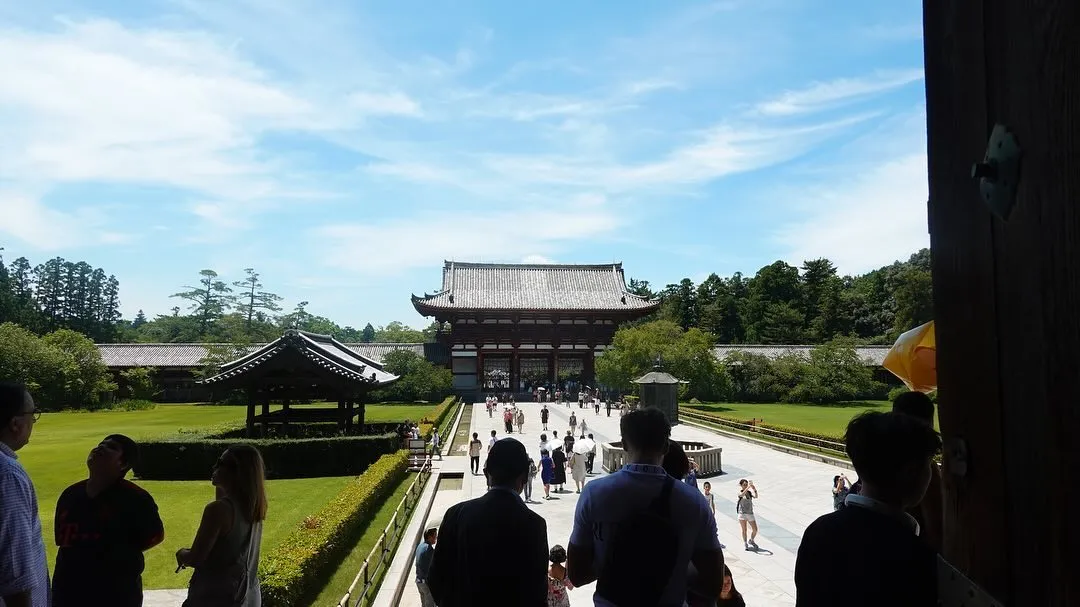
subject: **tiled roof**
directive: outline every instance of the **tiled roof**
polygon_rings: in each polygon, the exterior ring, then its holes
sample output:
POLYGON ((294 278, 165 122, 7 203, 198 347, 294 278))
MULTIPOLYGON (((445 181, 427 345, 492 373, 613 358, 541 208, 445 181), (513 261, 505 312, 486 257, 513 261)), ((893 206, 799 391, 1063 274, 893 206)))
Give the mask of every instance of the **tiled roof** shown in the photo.
POLYGON ((570 311, 587 310, 648 312, 658 307, 659 303, 630 293, 626 289, 622 263, 599 265, 505 264, 465 263, 447 261, 444 266, 442 290, 434 294, 412 298, 414 305, 421 314, 430 314, 436 310, 535 310, 570 311))
POLYGON ((222 366, 218 374, 205 380, 204 383, 217 383, 236 379, 265 365, 273 365, 275 359, 287 351, 299 352, 302 356, 325 372, 338 376, 347 380, 380 386, 396 381, 398 377, 383 370, 380 363, 358 354, 330 336, 315 334, 290 328, 282 337, 222 366))
MULTIPOLYGON (((206 356, 208 343, 130 343, 128 344, 97 344, 99 351, 106 366, 112 368, 152 367, 161 368, 195 368, 203 366, 201 362, 206 356)), ((421 356, 425 356, 425 343, 349 343, 344 345, 360 356, 381 363, 387 353, 394 350, 410 350, 421 356)), ((254 352, 267 344, 255 344, 248 348, 247 353, 254 352)))
MULTIPOLYGON (((727 345, 715 346, 713 350, 716 357, 722 360, 729 354, 735 352, 743 352, 775 358, 790 352, 796 352, 804 355, 808 354, 816 346, 810 345, 748 345, 727 345)), ((870 365, 878 366, 882 364, 890 346, 860 346, 855 348, 856 354, 870 365)))

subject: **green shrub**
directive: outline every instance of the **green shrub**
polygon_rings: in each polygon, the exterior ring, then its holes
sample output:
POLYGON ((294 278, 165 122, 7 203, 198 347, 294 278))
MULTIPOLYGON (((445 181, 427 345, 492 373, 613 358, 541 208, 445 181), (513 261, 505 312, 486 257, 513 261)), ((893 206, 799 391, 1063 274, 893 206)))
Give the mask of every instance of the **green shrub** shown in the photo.
POLYGON ((116 389, 104 364, 97 346, 86 336, 68 329, 61 329, 40 337, 14 323, 2 323, 0 327, 0 377, 25 383, 33 396, 37 406, 44 410, 77 409, 97 409, 108 403, 104 396, 116 389))
POLYGON ((214 434, 183 430, 167 437, 140 441, 140 459, 134 470, 138 478, 154 480, 196 480, 209 478, 213 464, 224 450, 232 445, 240 443, 250 444, 259 448, 266 464, 268 478, 307 478, 331 476, 347 476, 359 474, 382 455, 393 452, 400 447, 397 435, 392 433, 368 436, 340 436, 296 439, 284 438, 224 438, 228 436, 242 436, 242 429, 233 426, 214 434))
POLYGON ((393 350, 384 356, 384 370, 400 377, 397 381, 373 394, 373 398, 380 401, 395 402, 440 401, 452 392, 452 372, 443 366, 435 365, 411 350, 393 350))
POLYGON ((156 404, 150 400, 140 399, 124 399, 113 404, 111 408, 119 410, 129 411, 144 410, 151 410, 155 408, 156 404))
POLYGON ((152 400, 160 391, 159 387, 154 377, 155 370, 147 367, 133 367, 135 368, 125 369, 119 373, 123 390, 130 399, 147 400, 152 400))
POLYGON ((901 394, 911 391, 905 386, 900 386, 893 389, 889 391, 888 396, 888 402, 894 402, 901 394))
POLYGON ((315 592, 317 583, 335 570, 354 544, 366 525, 405 475, 408 458, 408 451, 398 451, 381 457, 353 482, 349 484, 317 513, 310 516, 274 549, 262 556, 259 571, 263 605, 270 607, 300 605, 315 592))

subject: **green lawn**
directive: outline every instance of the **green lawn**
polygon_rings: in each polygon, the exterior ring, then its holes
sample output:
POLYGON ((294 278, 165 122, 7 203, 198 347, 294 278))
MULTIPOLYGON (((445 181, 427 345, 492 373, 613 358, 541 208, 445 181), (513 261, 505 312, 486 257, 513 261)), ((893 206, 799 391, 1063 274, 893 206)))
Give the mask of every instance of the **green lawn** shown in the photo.
MULTIPOLYGON (((328 605, 336 605, 349 587, 364 561, 374 547, 398 505, 415 479, 416 473, 408 473, 382 505, 376 515, 369 523, 360 539, 327 582, 316 598, 311 604, 323 606, 328 605)), ((389 566, 389 560, 375 579, 375 589, 385 573, 385 567, 389 566)), ((392 559, 393 555, 389 554, 386 559, 392 559)), ((409 547, 399 547, 399 549, 412 549, 409 547)), ((349 603, 356 601, 354 596, 349 603)), ((359 585, 356 592, 360 591, 359 585)))
POLYGON ((756 418, 770 424, 789 426, 810 432, 843 435, 847 424, 853 416, 868 410, 889 411, 890 403, 886 401, 870 401, 829 405, 792 404, 772 403, 711 403, 684 405, 690 408, 742 419, 756 418))
MULTIPOLYGON (((243 407, 224 406, 162 405, 148 411, 69 412, 45 414, 36 425, 30 443, 18 453, 35 483, 51 565, 56 554, 52 534, 55 503, 61 491, 70 484, 86 477, 85 459, 90 449, 108 433, 125 433, 135 438, 188 428, 194 428, 221 423, 243 421, 245 412, 243 407)), ((186 587, 190 570, 175 575, 175 549, 189 545, 194 536, 203 506, 213 498, 213 488, 208 481, 136 481, 154 496, 165 524, 166 540, 148 553, 143 585, 148 589, 186 587)), ((339 491, 346 481, 345 477, 269 481, 267 486, 270 513, 264 529, 263 550, 268 551, 306 516, 314 512, 339 491)), ((408 405, 368 405, 367 412, 369 421, 393 421, 419 418, 415 412, 433 410, 435 405, 414 406, 408 405)))

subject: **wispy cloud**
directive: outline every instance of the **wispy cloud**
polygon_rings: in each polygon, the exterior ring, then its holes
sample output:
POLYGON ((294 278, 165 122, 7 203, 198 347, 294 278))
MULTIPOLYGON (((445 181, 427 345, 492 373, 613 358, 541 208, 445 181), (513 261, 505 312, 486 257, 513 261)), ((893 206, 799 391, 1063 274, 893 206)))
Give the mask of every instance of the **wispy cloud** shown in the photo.
POLYGON ((923 72, 920 68, 895 72, 880 72, 868 77, 856 78, 845 78, 815 83, 806 88, 788 91, 775 98, 764 101, 755 107, 756 112, 763 115, 784 116, 810 113, 834 108, 865 99, 922 80, 923 72))
POLYGON ((33 248, 46 251, 57 251, 76 246, 100 244, 115 244, 130 241, 131 235, 105 228, 101 214, 91 209, 81 209, 71 212, 55 210, 44 205, 37 194, 4 189, 0 189, 0 232, 10 238, 16 239, 33 248))
POLYGON ((365 114, 376 116, 380 115, 391 116, 408 116, 417 117, 422 114, 420 106, 417 102, 401 92, 384 93, 356 92, 349 97, 350 106, 365 114))
POLYGON ((461 213, 362 223, 352 223, 322 227, 312 233, 312 242, 325 250, 330 265, 368 276, 392 275, 411 268, 428 267, 442 259, 459 259, 497 261, 515 261, 529 257, 533 259, 548 258, 564 248, 591 238, 611 233, 623 225, 625 218, 614 209, 595 204, 576 209, 574 205, 561 204, 540 209, 494 211, 487 213, 461 213))

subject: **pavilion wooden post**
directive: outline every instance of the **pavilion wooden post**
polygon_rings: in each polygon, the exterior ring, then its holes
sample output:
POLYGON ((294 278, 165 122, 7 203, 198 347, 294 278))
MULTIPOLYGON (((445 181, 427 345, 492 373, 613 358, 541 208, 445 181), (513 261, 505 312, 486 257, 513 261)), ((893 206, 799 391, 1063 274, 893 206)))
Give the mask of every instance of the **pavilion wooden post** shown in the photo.
POLYGON ((262 412, 261 435, 262 437, 266 437, 268 432, 270 409, 270 393, 264 393, 262 401, 262 412))
POLYGON ((246 411, 246 430, 245 434, 247 438, 252 438, 254 434, 255 401, 259 396, 257 390, 253 388, 248 390, 248 395, 246 411))
POLYGON ((290 413, 290 406, 291 402, 290 398, 287 397, 283 399, 282 418, 282 426, 281 431, 284 436, 288 436, 288 425, 290 413))
POLYGON ((358 411, 357 414, 357 422, 358 426, 362 431, 365 426, 366 420, 366 402, 363 394, 357 398, 356 401, 358 411))
POLYGON ((340 433, 345 433, 346 431, 347 414, 346 407, 346 401, 344 397, 338 397, 338 425, 340 433))
POLYGON ((350 397, 346 402, 346 426, 345 426, 347 434, 351 433, 353 426, 354 404, 354 400, 350 397))
POLYGON ((1075 318, 1080 298, 1080 66, 1075 39, 1080 28, 1080 12, 1074 0, 985 0, 981 4, 954 0, 924 0, 931 234, 941 429, 947 442, 945 464, 946 510, 944 556, 1004 604, 1060 606, 1080 604, 1080 552, 1080 528, 1073 512, 1080 497, 1078 436, 1080 432, 1080 381, 1080 325, 1075 318), (1023 153, 1016 206, 1007 221, 994 218, 980 197, 979 183, 971 178, 972 164, 982 161, 993 124, 1002 123, 1015 133, 1023 153), (966 459, 952 448, 963 445, 966 459))

